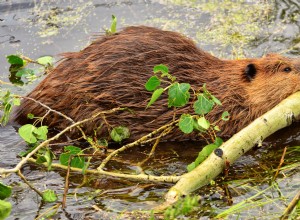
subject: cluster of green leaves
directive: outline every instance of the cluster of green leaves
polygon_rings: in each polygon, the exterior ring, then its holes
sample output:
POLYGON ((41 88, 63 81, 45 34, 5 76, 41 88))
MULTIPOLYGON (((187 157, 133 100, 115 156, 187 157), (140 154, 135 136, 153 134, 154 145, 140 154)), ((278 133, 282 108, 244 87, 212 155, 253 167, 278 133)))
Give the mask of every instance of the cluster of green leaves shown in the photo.
POLYGON ((31 124, 26 124, 19 128, 18 132, 21 137, 29 144, 34 144, 38 142, 40 140, 42 141, 47 139, 48 127, 46 126, 37 127, 31 124))
MULTIPOLYGON (((19 127, 18 133, 31 148, 28 151, 20 153, 20 156, 25 156, 34 149, 43 141, 47 140, 48 128, 47 126, 43 126, 37 127, 31 124, 27 124, 19 127)), ((60 164, 73 167, 82 169, 83 174, 88 167, 90 158, 86 159, 86 157, 82 155, 84 151, 80 148, 75 146, 64 146, 64 152, 59 155, 59 160, 60 164)), ((48 170, 51 170, 51 167, 53 160, 55 157, 54 153, 46 146, 38 150, 38 151, 35 155, 36 159, 36 163, 40 164, 45 163, 47 164, 48 170)), ((121 126, 113 128, 110 134, 111 138, 116 142, 120 143, 124 139, 129 137, 130 133, 128 128, 121 126)), ((54 191, 48 189, 42 192, 42 199, 46 202, 53 202, 57 200, 57 197, 54 191)))
POLYGON ((11 203, 4 200, 10 197, 12 192, 11 187, 4 184, 0 182, 0 219, 4 219, 8 217, 10 214, 12 207, 11 203))
POLYGON ((0 124, 2 125, 6 125, 9 119, 10 114, 12 110, 13 106, 17 106, 20 105, 20 99, 16 97, 8 91, 4 92, 0 91, 0 110, 3 112, 1 117, 0 118, 0 124))
MULTIPOLYGON (((48 128, 47 126, 43 126, 37 127, 35 125, 29 124, 25 124, 19 128, 18 132, 20 136, 31 148, 25 152, 22 152, 18 154, 23 157, 25 156, 33 150, 43 141, 47 140, 48 128)), ((37 163, 47 163, 48 170, 52 169, 51 168, 52 161, 54 157, 54 155, 51 150, 47 147, 42 147, 44 148, 39 149, 36 155, 37 160, 36 158, 37 163)))
POLYGON ((14 55, 10 55, 6 57, 9 64, 11 65, 9 69, 10 73, 10 81, 15 84, 19 84, 23 85, 24 83, 21 79, 22 77, 27 79, 27 80, 31 81, 37 78, 39 74, 44 73, 45 73, 48 68, 53 66, 54 61, 53 57, 49 56, 45 56, 41 57, 36 60, 33 60, 29 58, 21 58, 24 56, 14 55), (42 67, 40 68, 27 68, 29 63, 37 64, 42 67))
MULTIPOLYGON (((53 57, 49 56, 40 57, 36 60, 32 60, 29 58, 23 58, 18 55, 10 55, 6 57, 8 62, 10 65, 9 72, 10 70, 10 75, 9 79, 13 84, 22 85, 25 83, 21 79, 22 77, 27 79, 31 81, 37 78, 38 73, 44 72, 50 67, 52 67, 54 61, 53 57), (43 67, 33 69, 27 67, 29 63, 37 64, 43 67)), ((0 88, 0 109, 2 112, 0 119, 0 124, 4 125, 8 122, 10 114, 12 110, 13 106, 20 105, 20 99, 9 91, 2 91, 0 88)))
MULTIPOLYGON (((202 88, 203 92, 198 94, 197 95, 197 99, 193 104, 193 108, 196 115, 184 114, 181 115, 179 122, 179 127, 181 131, 187 134, 188 134, 194 131, 205 132, 209 130, 210 129, 212 129, 216 131, 220 131, 219 127, 205 118, 205 115, 211 112, 213 109, 215 105, 222 105, 220 101, 207 90, 205 84, 203 84, 202 88)), ((226 111, 222 113, 221 119, 226 121, 229 120, 229 113, 226 111)))
MULTIPOLYGON (((180 116, 178 125, 181 131, 186 134, 189 134, 195 131, 202 133, 213 133, 212 137, 214 137, 213 141, 214 143, 207 146, 200 152, 198 157, 195 162, 194 162, 188 166, 188 170, 190 171, 198 165, 215 149, 220 146, 222 142, 221 138, 216 137, 214 131, 220 131, 219 127, 216 124, 216 122, 211 122, 204 117, 211 112, 216 105, 222 105, 220 101, 213 95, 208 91, 204 83, 200 92, 194 92, 197 98, 192 104, 193 105, 194 113, 193 115, 185 113, 180 116)), ((189 83, 181 83, 177 82, 175 77, 170 74, 167 66, 161 64, 154 67, 153 71, 154 75, 149 78, 145 85, 146 90, 153 92, 150 100, 147 105, 147 108, 153 104, 164 92, 168 91, 168 107, 181 107, 185 106, 189 104, 190 98, 190 90, 193 89, 189 83), (164 88, 162 86, 162 81, 170 84, 164 88)), ((229 120, 229 113, 226 111, 222 113, 221 120, 225 121, 229 120)))
POLYGON ((175 219, 179 216, 182 215, 186 216, 187 215, 193 211, 195 207, 198 207, 199 203, 198 204, 199 199, 199 196, 189 196, 189 195, 184 198, 180 198, 173 206, 165 210, 164 215, 164 219, 168 220, 171 219, 175 219))
MULTIPOLYGON (((47 126, 43 126, 37 127, 31 124, 27 124, 22 126, 21 126, 18 131, 19 135, 23 138, 28 145, 32 146, 32 148, 27 151, 20 154, 22 156, 24 156, 34 149, 41 141, 43 141, 47 140, 48 128, 47 126)), ((86 164, 85 165, 85 161, 84 157, 77 156, 83 153, 82 152, 81 148, 80 148, 73 146, 65 146, 64 151, 64 153, 60 154, 60 156, 59 160, 62 165, 64 165, 68 166, 68 162, 71 156, 71 160, 70 167, 84 168, 86 164)), ((40 149, 36 155, 37 159, 36 160, 37 163, 47 163, 48 167, 48 171, 49 169, 50 171, 53 158, 55 157, 53 153, 48 147, 45 147, 40 149)))
MULTIPOLYGON (((20 156, 25 156, 30 152, 37 147, 40 142, 47 140, 48 126, 43 126, 37 127, 31 124, 26 124, 19 128, 18 132, 21 137, 26 141, 26 143, 32 146, 27 152, 20 153, 20 156)), ((89 164, 83 156, 79 156, 82 154, 82 150, 80 148, 73 146, 65 146, 64 151, 59 158, 60 164, 68 166, 70 160, 70 166, 83 169, 83 173, 86 168, 87 168, 89 164)), ((46 163, 49 171, 51 168, 52 162, 55 156, 51 150, 47 147, 42 147, 44 148, 39 149, 37 153, 35 154, 36 158, 36 163, 41 164, 46 163)), ((42 192, 42 197, 43 201, 48 202, 54 202, 58 199, 54 190, 47 189, 42 192)))
POLYGON ((147 82, 146 81, 145 87, 147 91, 153 91, 152 97, 147 105, 147 108, 153 104, 163 93, 163 92, 168 91, 168 107, 180 107, 184 106, 188 103, 190 96, 189 89, 190 91, 190 84, 186 83, 180 83, 176 82, 176 77, 175 77, 170 74, 167 66, 160 64, 161 65, 156 65, 153 69, 154 76, 150 77, 147 82), (171 82, 168 82, 170 85, 165 88, 159 87, 161 86, 161 82, 165 80, 163 79, 166 78, 171 82))

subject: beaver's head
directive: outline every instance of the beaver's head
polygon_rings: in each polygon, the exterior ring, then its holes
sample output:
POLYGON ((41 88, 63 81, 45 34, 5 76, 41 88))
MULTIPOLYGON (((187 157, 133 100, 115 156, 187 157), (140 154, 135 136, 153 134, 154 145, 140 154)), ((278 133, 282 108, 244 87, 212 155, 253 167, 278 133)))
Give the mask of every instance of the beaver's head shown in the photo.
POLYGON ((252 110, 257 115, 264 113, 272 108, 281 101, 293 93, 300 90, 300 59, 290 58, 284 57, 280 55, 276 54, 271 54, 259 59, 249 60, 249 62, 246 66, 244 72, 244 78, 246 82, 246 88, 247 98, 249 102, 248 104, 252 110))

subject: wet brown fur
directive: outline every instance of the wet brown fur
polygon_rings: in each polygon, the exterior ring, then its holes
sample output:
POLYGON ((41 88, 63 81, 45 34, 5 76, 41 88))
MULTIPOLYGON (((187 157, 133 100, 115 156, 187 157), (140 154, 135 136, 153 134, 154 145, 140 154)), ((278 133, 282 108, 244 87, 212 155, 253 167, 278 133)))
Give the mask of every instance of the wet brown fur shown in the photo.
MULTIPOLYGON (((274 106, 291 94, 300 89, 300 60, 292 59, 273 54, 259 59, 229 60, 221 60, 201 50, 189 39, 177 33, 144 26, 128 27, 119 33, 112 36, 104 36, 94 41, 91 45, 79 52, 69 53, 64 54, 64 59, 28 96, 41 102, 69 116, 75 121, 85 119, 102 110, 107 110, 116 107, 127 107, 135 112, 125 111, 106 116, 107 122, 112 126, 124 125, 130 127, 132 141, 150 132, 167 123, 172 121, 174 112, 167 107, 166 95, 149 108, 144 110, 152 94, 145 90, 144 85, 147 80, 152 74, 153 67, 158 64, 164 64, 168 66, 171 74, 177 77, 178 81, 190 83, 196 89, 206 83, 209 90, 222 101, 223 105, 210 113, 209 119, 217 120, 224 109, 230 112, 231 118, 229 122, 225 123, 221 122, 222 135, 232 135, 274 106), (256 75, 250 79, 246 77, 246 69, 248 64, 254 64, 256 75), (289 66, 292 71, 288 73, 283 70, 289 66)), ((22 124, 27 123, 26 115, 31 112, 36 116, 43 116, 47 110, 26 98, 15 113, 15 120, 22 124)), ((83 126, 84 131, 89 135, 93 135, 96 128, 99 136, 108 137, 107 127, 102 118, 100 118, 83 126)), ((49 114, 42 123, 61 130, 68 126, 69 122, 55 114, 49 114)), ((169 138, 179 140, 187 139, 184 135, 175 130, 169 138)), ((176 113, 192 112, 191 107, 186 107, 176 113)), ((73 130, 73 137, 80 136, 79 130, 73 130)))

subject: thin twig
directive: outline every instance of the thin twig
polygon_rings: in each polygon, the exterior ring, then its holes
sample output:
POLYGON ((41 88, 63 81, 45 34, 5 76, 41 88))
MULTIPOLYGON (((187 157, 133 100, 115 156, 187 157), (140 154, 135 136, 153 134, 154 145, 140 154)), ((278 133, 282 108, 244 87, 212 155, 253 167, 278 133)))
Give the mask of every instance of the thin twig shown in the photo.
POLYGON ((275 174, 272 180, 272 181, 276 181, 275 180, 277 177, 279 173, 281 167, 284 162, 284 158, 286 154, 287 148, 288 147, 285 147, 282 154, 279 165, 278 166, 275 174))
MULTIPOLYGON (((157 176, 142 174, 135 175, 131 174, 116 173, 102 170, 89 169, 85 169, 85 173, 100 175, 104 175, 114 177, 130 179, 135 180, 139 180, 156 182, 173 183, 177 182, 181 177, 182 176, 157 176)), ((52 163, 51 166, 53 168, 57 168, 67 170, 68 168, 67 166, 55 163, 52 163)), ((81 168, 70 167, 71 171, 83 173, 81 168)), ((30 158, 27 160, 30 162, 36 163, 36 159, 30 158)), ((42 165, 47 166, 47 163, 42 163, 42 165)))
POLYGON ((144 136, 139 139, 138 140, 124 146, 114 151, 105 158, 97 169, 100 170, 102 170, 111 158, 121 152, 125 151, 125 150, 135 146, 139 145, 150 138, 151 138, 155 135, 165 130, 169 127, 171 127, 177 123, 178 123, 179 120, 176 120, 159 128, 152 132, 147 135, 144 136))
MULTIPOLYGON (((15 97, 26 99, 30 100, 40 105, 48 110, 47 114, 49 114, 49 112, 52 112, 59 115, 63 117, 69 121, 73 124, 76 122, 73 119, 62 113, 53 109, 46 105, 41 102, 29 97, 26 97, 15 95, 15 97)), ((81 133, 84 139, 86 139, 86 136, 82 129, 78 126, 77 127, 77 128, 81 133)))
POLYGON ((0 84, 12 86, 14 86, 14 84, 10 83, 0 80, 0 84))
POLYGON ((66 199, 69 187, 69 178, 70 172, 71 162, 73 158, 73 155, 71 155, 68 160, 68 164, 67 173, 65 179, 65 184, 63 197, 62 202, 62 208, 66 208, 66 199))
POLYGON ((42 199, 43 197, 43 196, 42 192, 41 192, 35 188, 32 184, 28 182, 24 175, 22 174, 20 170, 17 172, 17 173, 20 178, 34 191, 40 196, 41 196, 42 199))
POLYGON ((142 161, 137 164, 137 167, 138 165, 141 169, 142 171, 142 168, 141 168, 143 165, 145 163, 153 156, 157 146, 158 146, 159 143, 161 138, 162 137, 170 133, 171 132, 173 127, 169 127, 165 129, 160 136, 158 136, 153 145, 151 151, 147 157, 142 161))
POLYGON ((56 209, 57 210, 61 204, 59 203, 55 205, 46 210, 46 211, 35 218, 35 220, 36 220, 40 219, 51 211, 56 209))
POLYGON ((283 214, 280 219, 282 220, 284 219, 288 219, 289 214, 290 214, 297 204, 299 203, 300 199, 300 191, 298 191, 298 192, 289 204, 287 208, 285 210, 283 214))
POLYGON ((142 168, 143 164, 147 162, 154 154, 155 150, 157 146, 160 141, 160 138, 157 138, 155 142, 152 147, 151 151, 147 157, 136 165, 139 166, 141 170, 143 170, 142 168))

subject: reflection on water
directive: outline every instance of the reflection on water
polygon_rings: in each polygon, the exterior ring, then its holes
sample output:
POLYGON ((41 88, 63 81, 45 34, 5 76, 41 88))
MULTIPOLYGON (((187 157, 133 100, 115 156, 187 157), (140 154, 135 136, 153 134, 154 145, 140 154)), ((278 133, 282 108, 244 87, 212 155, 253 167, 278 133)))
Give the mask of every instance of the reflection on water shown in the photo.
MULTIPOLYGON (((67 51, 78 51, 87 45, 92 39, 94 34, 104 33, 104 28, 109 26, 112 13, 118 17, 118 28, 130 25, 136 25, 141 24, 155 26, 165 29, 175 30, 191 37, 202 47, 218 56, 226 57, 239 56, 259 56, 269 52, 281 52, 294 56, 299 56, 300 51, 300 6, 298 0, 254 1, 219 1, 218 5, 210 1, 145 0, 129 1, 124 0, 114 1, 103 0, 75 1, 68 0, 48 1, 44 0, 36 1, 27 1, 18 0, 0 2, 0 80, 8 82, 8 65, 4 55, 20 53, 35 59, 41 56, 48 55, 54 56, 67 51)), ((134 183, 112 178, 91 176, 84 187, 76 189, 81 183, 82 174, 74 173, 71 177, 71 193, 77 192, 77 200, 72 196, 68 197, 68 208, 64 211, 59 211, 55 218, 111 218, 119 216, 119 212, 125 209, 151 209, 157 201, 161 200, 169 185, 154 186, 148 183, 134 183), (91 205, 97 205, 103 211, 96 211, 91 205)), ((281 146, 292 145, 299 145, 300 140, 297 127, 284 130, 268 141, 273 147, 254 150, 239 160, 231 170, 233 176, 243 177, 244 173, 256 175, 253 168, 259 167, 260 175, 264 178, 264 167, 271 167, 280 160, 281 146), (263 158, 270 154, 268 160, 263 158)), ((193 143, 180 145, 167 144, 162 145, 157 152, 153 161, 146 165, 145 169, 149 172, 154 172, 158 174, 181 173, 185 172, 185 166, 196 157, 199 148, 193 143)), ((12 176, 3 180, 3 182, 14 186, 14 195, 11 199, 14 208, 11 218, 32 219, 52 206, 51 204, 42 204, 37 196, 16 176, 12 176)), ((0 127, 0 167, 11 168, 18 162, 17 153, 26 149, 13 126, 0 127)), ((43 184, 50 188, 56 189, 61 196, 64 185, 64 171, 54 171, 48 172, 43 168, 31 165, 24 166, 23 172, 36 187, 43 189, 43 184)), ((286 182, 297 182, 300 175, 296 173, 280 183, 283 193, 289 192, 292 197, 292 184, 288 187, 286 182)), ((38 81, 27 88, 17 87, 12 90, 21 95, 31 90, 38 81)), ((244 200, 252 193, 246 191, 234 197, 234 201, 244 200)), ((213 193, 212 197, 205 197, 213 203, 202 204, 204 208, 216 205, 213 193)), ((129 153, 136 158, 145 155, 144 149, 139 149, 139 153, 129 153)), ((125 169, 134 171, 135 167, 125 165, 125 169)), ((265 207, 267 211, 274 212, 273 207, 265 207)), ((218 200, 220 206, 225 206, 223 200, 218 200)), ((240 186, 230 185, 236 189, 240 186)), ((134 159, 126 157, 129 161, 134 159)), ((206 193, 204 189, 200 194, 206 193)))
POLYGON ((24 143, 18 135, 16 130, 12 127, 11 126, 1 127, 0 125, 0 167, 7 168, 12 168, 16 163, 16 155, 21 151, 25 149, 24 143))

